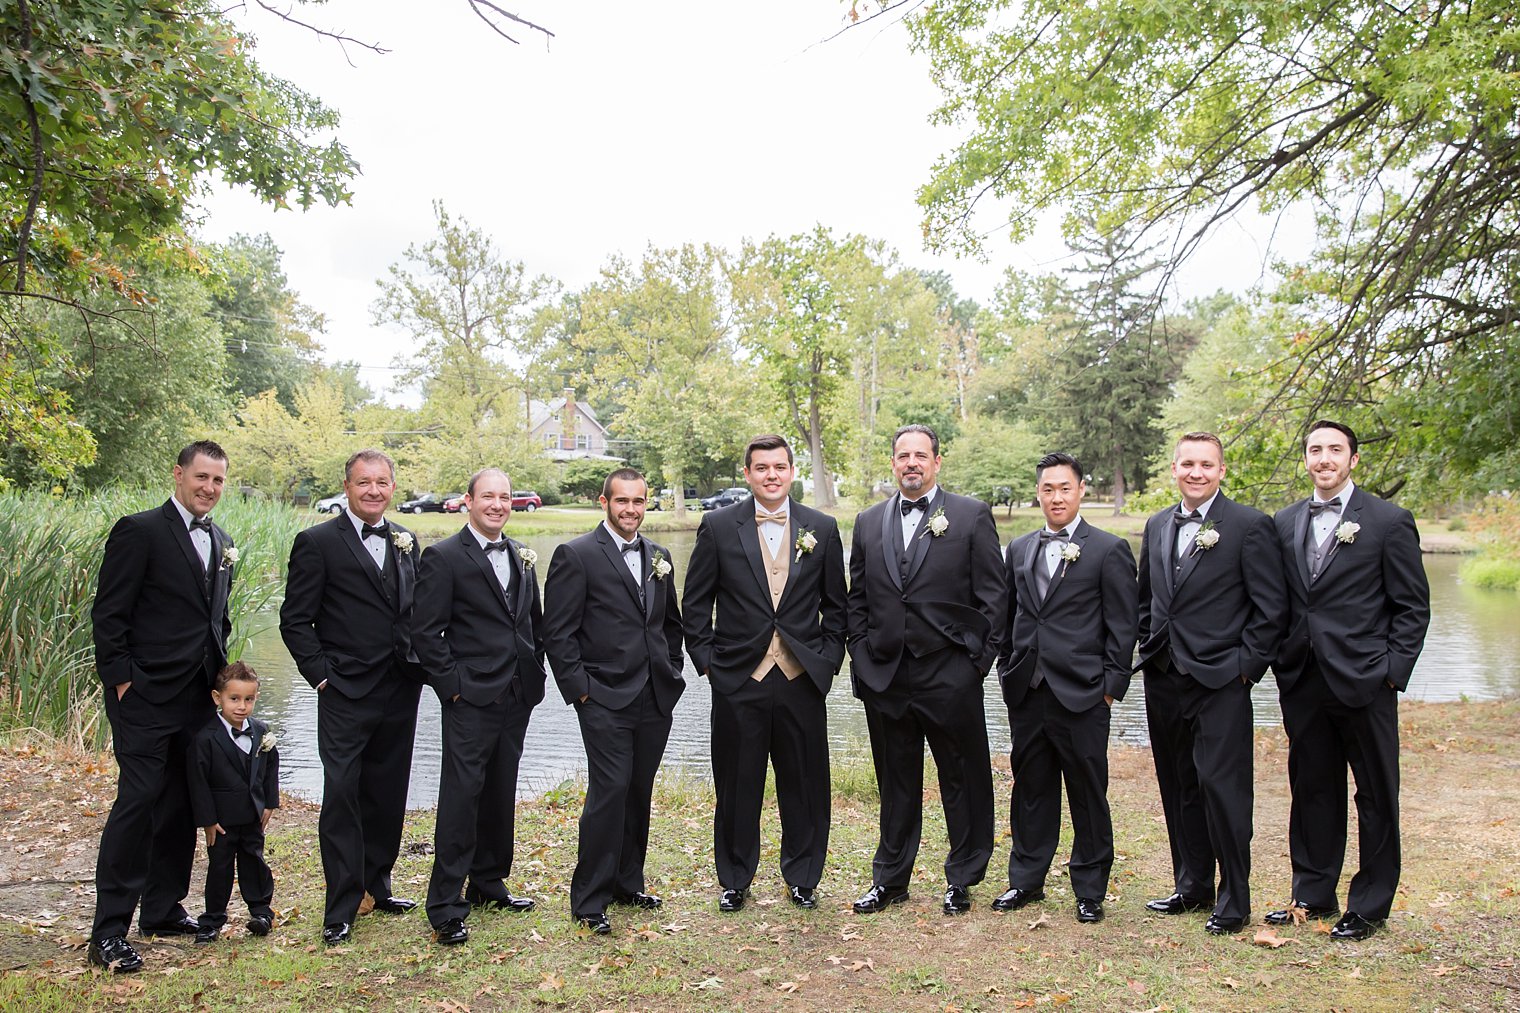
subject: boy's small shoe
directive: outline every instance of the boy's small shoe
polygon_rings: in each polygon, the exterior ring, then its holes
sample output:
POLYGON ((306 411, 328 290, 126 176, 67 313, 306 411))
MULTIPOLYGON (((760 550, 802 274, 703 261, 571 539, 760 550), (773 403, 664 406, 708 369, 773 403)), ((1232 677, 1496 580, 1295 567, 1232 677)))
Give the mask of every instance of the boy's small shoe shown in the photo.
POLYGON ((200 927, 195 934, 194 941, 195 945, 207 945, 215 942, 218 938, 220 934, 220 927, 200 927))
POLYGON ((267 936, 272 928, 272 919, 266 915, 255 915, 248 918, 246 925, 247 931, 253 936, 267 936))

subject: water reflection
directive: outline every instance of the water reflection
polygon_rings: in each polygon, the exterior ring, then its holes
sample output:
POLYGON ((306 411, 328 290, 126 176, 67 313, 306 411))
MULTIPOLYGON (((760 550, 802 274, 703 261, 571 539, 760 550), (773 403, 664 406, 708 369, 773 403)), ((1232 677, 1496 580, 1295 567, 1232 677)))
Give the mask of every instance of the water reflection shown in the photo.
MULTIPOLYGON (((1462 584, 1456 577, 1459 556, 1426 556, 1425 561, 1432 588, 1432 627, 1409 689, 1409 698, 1430 701, 1495 698, 1520 691, 1520 599, 1512 592, 1492 592, 1462 584)), ((320 800, 322 772, 316 750, 316 693, 299 677, 270 617, 269 625, 255 637, 245 657, 261 674, 260 714, 280 733, 283 788, 305 798, 320 800)), ((527 734, 519 787, 525 795, 542 791, 584 772, 584 756, 574 710, 563 704, 551 679, 546 698, 534 712, 527 734)), ((709 685, 687 664, 687 690, 677 707, 664 763, 700 774, 709 770, 709 685)), ((433 693, 425 689, 417 730, 408 806, 431 807, 436 801, 440 756, 439 705, 433 693)), ((869 750, 863 707, 849 692, 848 661, 828 700, 832 755, 841 758, 868 758, 869 750)), ((1114 741, 1144 746, 1147 736, 1141 687, 1138 679, 1127 698, 1115 706, 1112 725, 1114 741)), ((994 750, 1006 752, 1009 745, 1007 715, 993 677, 985 685, 989 737, 994 750)), ((1280 721, 1275 684, 1269 674, 1254 694, 1256 724, 1273 726, 1280 721)), ((692 533, 663 533, 658 539, 670 548, 681 578, 695 539, 692 533)), ((524 539, 547 561, 560 538, 546 536, 524 539)))

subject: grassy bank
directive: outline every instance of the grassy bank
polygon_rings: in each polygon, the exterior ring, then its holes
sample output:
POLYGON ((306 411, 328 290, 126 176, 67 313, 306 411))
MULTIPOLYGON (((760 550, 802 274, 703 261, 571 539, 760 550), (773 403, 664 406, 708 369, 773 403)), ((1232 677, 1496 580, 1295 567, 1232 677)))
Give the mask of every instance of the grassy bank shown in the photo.
MULTIPOLYGON (((113 769, 108 759, 11 750, 0 755, 9 839, 0 856, 6 919, 0 922, 0 1007, 32 1010, 257 1008, 345 1010, 757 1010, 986 1011, 1024 1008, 1094 1010, 1495 1010, 1520 1006, 1520 703, 1406 705, 1402 711, 1404 876, 1387 929, 1363 944, 1335 944, 1313 925, 1219 939, 1204 934, 1201 916, 1147 916, 1144 900, 1170 892, 1167 845, 1147 750, 1114 749, 1111 793, 1118 851, 1105 923, 1078 927, 1059 861, 1047 884, 1048 901, 1005 917, 986 906, 1001 888, 1009 844, 1003 836, 970 915, 950 920, 938 912, 944 832, 933 789, 927 793, 924 843, 910 902, 871 919, 850 915, 847 904, 868 882, 877 806, 858 786, 836 794, 834 831, 818 911, 802 912, 787 905, 777 869, 775 808, 766 812, 766 843, 752 902, 739 915, 719 915, 711 863, 711 789, 700 781, 665 781, 658 790, 649 863, 650 887, 667 901, 654 915, 614 907, 611 937, 587 937, 568 920, 567 885, 574 859, 580 791, 570 784, 520 807, 512 888, 537 898, 540 910, 526 916, 476 912, 468 945, 450 950, 432 943, 423 914, 361 916, 352 945, 328 951, 318 941, 322 895, 314 807, 295 804, 277 813, 269 837, 281 922, 266 940, 246 937, 235 899, 233 932, 209 949, 168 941, 143 942, 148 968, 133 979, 113 979, 87 969, 81 948, 92 902, 88 883, 113 769)), ((1257 917, 1288 899, 1286 744, 1279 731, 1257 736, 1254 908, 1257 917)), ((421 898, 430 867, 431 813, 409 817, 397 891, 421 898)), ((1000 818, 1005 820, 1009 779, 1003 762, 997 776, 1000 818)))

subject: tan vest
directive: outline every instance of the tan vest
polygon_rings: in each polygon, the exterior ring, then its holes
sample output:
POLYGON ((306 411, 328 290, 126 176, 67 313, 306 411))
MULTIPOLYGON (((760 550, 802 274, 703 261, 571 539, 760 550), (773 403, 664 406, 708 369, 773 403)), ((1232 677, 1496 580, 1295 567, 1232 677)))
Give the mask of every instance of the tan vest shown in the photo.
MULTIPOLYGON (((777 607, 786 585, 791 563, 790 539, 792 527, 789 519, 778 547, 779 557, 772 557, 765 537, 755 524, 752 537, 758 538, 773 608, 777 607)), ((774 666, 779 667, 788 680, 796 679, 804 670, 801 664, 781 639, 778 632, 773 632, 772 639, 763 658, 751 678, 761 682, 774 666)))

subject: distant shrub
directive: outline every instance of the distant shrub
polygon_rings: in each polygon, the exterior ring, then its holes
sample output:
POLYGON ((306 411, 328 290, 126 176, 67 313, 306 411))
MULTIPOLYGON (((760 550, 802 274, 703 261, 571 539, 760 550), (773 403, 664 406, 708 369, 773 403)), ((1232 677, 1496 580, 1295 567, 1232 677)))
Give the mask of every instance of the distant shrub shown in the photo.
POLYGON ((1459 569, 1459 575, 1463 581, 1480 587, 1502 590, 1520 591, 1520 560, 1502 556, 1484 554, 1473 557, 1465 561, 1459 569))
POLYGON ((1447 527, 1448 531, 1457 532, 1466 531, 1468 527, 1467 521, 1464 516, 1457 516, 1450 519, 1447 523, 1447 527))

